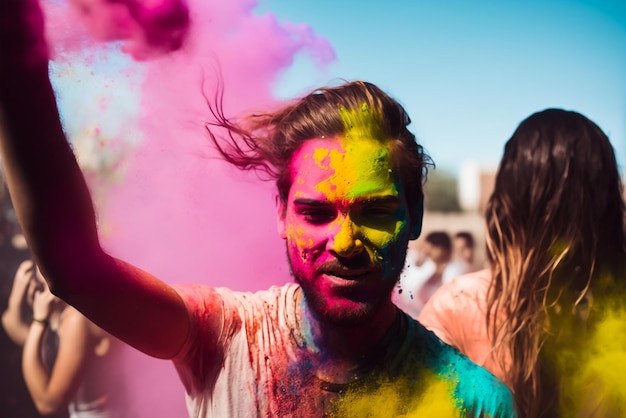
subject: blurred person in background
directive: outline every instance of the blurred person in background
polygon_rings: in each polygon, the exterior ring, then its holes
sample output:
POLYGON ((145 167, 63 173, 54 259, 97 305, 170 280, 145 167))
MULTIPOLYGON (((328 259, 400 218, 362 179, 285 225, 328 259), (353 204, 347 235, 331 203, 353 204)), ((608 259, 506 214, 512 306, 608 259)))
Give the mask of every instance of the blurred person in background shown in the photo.
POLYGON ((463 266, 466 273, 471 272, 475 270, 475 242, 473 234, 467 231, 460 231, 455 234, 453 240, 453 261, 463 266))
MULTIPOLYGON (((26 417, 31 418, 40 416, 33 403, 23 378, 21 366, 22 350, 21 346, 17 346, 0 325, 0 328, 0 379, 0 416, 7 417, 26 417)), ((0 170, 0 231, 0 313, 4 312, 9 304, 14 275, 20 263, 30 257, 25 241, 18 224, 15 215, 4 181, 4 173, 0 170)), ((32 297, 30 297, 30 305, 23 308, 29 324, 31 319, 27 316, 32 314, 32 297)), ((54 416, 58 418, 67 417, 67 411, 54 416)), ((18 305, 22 300, 17 300, 18 305)))
POLYGON ((25 260, 16 272, 8 306, 2 315, 2 324, 7 334, 17 346, 23 346, 22 367, 25 382, 38 412, 45 416, 61 414, 67 410, 71 418, 116 418, 125 416, 124 389, 120 356, 121 343, 88 320, 79 312, 53 295, 32 260, 25 260))
POLYGON ((489 269, 460 277, 443 286, 429 301, 418 319, 444 341, 456 347, 504 381, 512 389, 523 417, 626 417, 626 390, 622 381, 626 371, 626 240, 623 189, 613 149, 607 137, 597 125, 579 113, 557 109, 549 109, 532 115, 521 123, 507 144, 497 173, 494 191, 488 203, 486 238, 489 269))
POLYGON ((469 267, 463 262, 452 261, 452 241, 449 234, 443 231, 434 231, 427 234, 421 245, 423 261, 421 265, 414 263, 416 256, 407 257, 404 269, 394 290, 393 297, 394 303, 404 311, 413 317, 417 317, 426 303, 439 287, 456 276, 467 273, 469 267))

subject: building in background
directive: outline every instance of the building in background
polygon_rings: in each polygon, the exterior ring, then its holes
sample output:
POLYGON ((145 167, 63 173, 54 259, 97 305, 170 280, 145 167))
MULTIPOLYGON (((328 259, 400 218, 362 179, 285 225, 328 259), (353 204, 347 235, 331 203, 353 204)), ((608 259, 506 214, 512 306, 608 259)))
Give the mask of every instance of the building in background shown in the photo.
POLYGON ((459 203, 464 212, 476 212, 484 216, 487 203, 494 187, 497 167, 489 166, 483 166, 474 161, 464 161, 460 166, 458 182, 459 203))

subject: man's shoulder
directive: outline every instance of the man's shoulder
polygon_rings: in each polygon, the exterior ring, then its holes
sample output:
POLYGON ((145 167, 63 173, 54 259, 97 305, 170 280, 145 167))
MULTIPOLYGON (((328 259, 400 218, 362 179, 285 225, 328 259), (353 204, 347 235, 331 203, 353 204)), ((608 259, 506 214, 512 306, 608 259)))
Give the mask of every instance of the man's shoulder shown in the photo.
POLYGON ((441 379, 449 383, 454 393, 454 397, 466 409, 470 410, 479 406, 486 416, 500 416, 504 417, 515 416, 515 410, 513 397, 509 389, 497 378, 488 371, 475 363, 457 349, 440 340, 435 334, 424 327, 418 322, 411 319, 411 325, 414 329, 415 336, 413 341, 414 351, 417 355, 422 356, 422 365, 441 379))
POLYGON ((457 349, 441 340, 436 334, 426 328, 419 322, 412 318, 408 317, 410 333, 411 345, 416 348, 419 353, 422 357, 425 365, 431 368, 436 372, 443 375, 451 373, 458 374, 467 374, 471 378, 485 378, 490 379, 491 374, 484 369, 473 362, 466 356, 457 349))
POLYGON ((301 289, 296 283, 287 283, 282 285, 272 286, 268 289, 253 291, 247 291, 235 290, 225 287, 215 287, 204 284, 177 284, 172 286, 185 301, 194 301, 198 302, 216 296, 220 298, 227 303, 231 302, 233 303, 257 300, 261 302, 267 302, 279 300, 292 296, 301 289))
POLYGON ((203 328, 206 321, 212 321, 215 314, 219 314, 224 327, 231 326, 238 330, 248 325, 254 328, 262 323, 268 326, 293 328, 297 310, 296 301, 301 288, 292 282, 279 286, 273 286, 268 289, 253 292, 233 290, 225 287, 215 287, 199 284, 186 284, 173 286, 183 300, 192 323, 195 327, 203 328))

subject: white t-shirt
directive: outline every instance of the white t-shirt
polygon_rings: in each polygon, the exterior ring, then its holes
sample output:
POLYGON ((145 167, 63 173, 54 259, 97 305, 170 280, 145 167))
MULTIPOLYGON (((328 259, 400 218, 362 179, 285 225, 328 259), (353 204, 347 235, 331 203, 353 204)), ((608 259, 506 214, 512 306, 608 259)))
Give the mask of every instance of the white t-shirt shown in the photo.
POLYGON ((216 289, 200 285, 176 287, 187 306, 191 320, 191 331, 187 342, 173 361, 186 389, 188 411, 191 417, 276 417, 362 416, 372 412, 378 416, 396 416, 411 412, 439 410, 425 407, 445 403, 451 411, 450 416, 458 416, 459 411, 476 410, 486 412, 492 417, 514 417, 512 396, 503 384, 485 370, 474 364, 457 350, 441 342, 434 334, 406 315, 400 313, 397 318, 397 331, 386 336, 380 351, 364 372, 351 383, 343 384, 324 381, 317 377, 311 358, 320 354, 308 347, 299 322, 302 307, 296 300, 302 300, 300 287, 294 283, 255 293, 236 292, 221 288, 216 289), (222 329, 215 345, 215 336, 208 337, 203 324, 215 319, 216 308, 223 311, 222 329))

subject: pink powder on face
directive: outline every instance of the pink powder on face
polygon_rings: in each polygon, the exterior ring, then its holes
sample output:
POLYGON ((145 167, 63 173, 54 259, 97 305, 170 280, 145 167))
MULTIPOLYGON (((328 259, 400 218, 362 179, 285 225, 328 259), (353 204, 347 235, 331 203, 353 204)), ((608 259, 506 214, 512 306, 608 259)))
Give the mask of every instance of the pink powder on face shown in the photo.
POLYGON ((305 142, 295 154, 291 162, 293 182, 288 195, 281 229, 288 242, 288 248, 293 270, 307 297, 310 309, 330 321, 348 318, 361 318, 372 313, 386 302, 397 277, 397 271, 403 263, 409 233, 406 218, 406 204, 398 192, 397 182, 389 175, 391 162, 387 145, 367 137, 360 137, 359 141, 347 140, 347 136, 336 139, 311 139, 305 142), (343 274, 360 275, 360 279, 341 282, 343 274), (392 200, 393 204, 372 203, 376 198, 392 200))
MULTIPOLYGON (((112 130, 106 128, 129 118, 129 112, 116 101, 125 85, 118 81, 130 74, 137 78, 138 116, 128 122, 128 129, 138 126, 141 136, 140 144, 124 149, 121 165, 124 169, 113 183, 98 191, 99 219, 103 244, 111 254, 137 265, 169 283, 193 282, 242 290, 256 290, 291 281, 283 243, 277 234, 273 184, 259 181, 255 176, 242 174, 215 157, 204 129, 209 113, 201 89, 210 98, 215 95, 217 65, 223 75, 224 107, 228 117, 273 104, 272 88, 279 74, 291 65, 297 53, 307 53, 323 66, 335 57, 330 45, 305 25, 281 24, 270 14, 258 16, 252 13, 256 3, 248 0, 215 1, 193 0, 186 5, 192 18, 183 47, 172 53, 128 67, 116 74, 106 94, 112 96, 93 102, 81 101, 80 106, 97 108, 108 117, 95 123, 85 119, 83 132, 98 127, 98 144, 119 144, 130 132, 115 130, 116 138, 101 138, 112 130)), ((186 416, 183 386, 170 363, 149 358, 133 351, 127 361, 130 407, 137 417, 186 416)), ((58 0, 47 0, 48 32, 57 61, 81 59, 68 65, 92 66, 96 73, 120 52, 111 52, 111 44, 95 44, 74 10, 58 0)), ((118 4, 94 0, 99 12, 89 15, 91 29, 97 39, 133 39, 137 22, 130 22, 118 4)), ((145 6, 157 14, 158 8, 179 4, 162 2, 145 6)), ((130 51, 128 41, 121 47, 135 58, 146 57, 130 51)), ((79 112, 67 109, 63 115, 66 122, 79 112)), ((73 73, 68 71, 62 76, 71 78, 73 73)), ((85 92, 91 87, 83 81, 85 92)))

